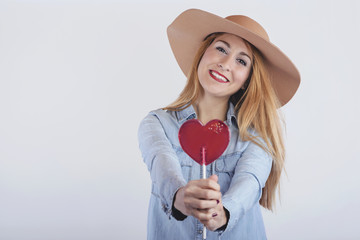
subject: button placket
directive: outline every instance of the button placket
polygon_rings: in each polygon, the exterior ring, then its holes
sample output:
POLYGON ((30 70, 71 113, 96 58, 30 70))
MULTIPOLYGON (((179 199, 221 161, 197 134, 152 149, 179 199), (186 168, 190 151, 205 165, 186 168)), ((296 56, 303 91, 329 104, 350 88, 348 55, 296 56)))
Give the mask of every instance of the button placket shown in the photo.
POLYGON ((196 236, 195 240, 196 239, 202 240, 203 227, 203 223, 202 225, 197 219, 196 232, 197 233, 196 236))

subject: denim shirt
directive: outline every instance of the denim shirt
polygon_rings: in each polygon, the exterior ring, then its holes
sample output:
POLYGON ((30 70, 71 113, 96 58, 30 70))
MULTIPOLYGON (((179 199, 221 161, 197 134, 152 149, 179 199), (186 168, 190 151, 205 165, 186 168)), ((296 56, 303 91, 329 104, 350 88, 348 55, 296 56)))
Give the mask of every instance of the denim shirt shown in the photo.
MULTIPOLYGON (((193 160, 182 150, 178 138, 178 130, 184 122, 197 117, 192 105, 183 110, 177 111, 168 111, 160 109, 151 112, 141 121, 138 133, 139 146, 142 154, 143 160, 147 166, 152 180, 152 187, 148 212, 147 239, 152 240, 168 239, 175 240, 202 239, 203 226, 196 218, 189 216, 183 221, 176 220, 172 215, 172 205, 174 196, 178 189, 186 185, 188 181, 201 178, 201 166, 193 160)), ((233 106, 230 102, 228 110, 226 123, 230 131, 230 142, 224 153, 216 160, 207 166, 207 177, 213 174, 218 175, 218 182, 221 189, 223 206, 230 212, 227 228, 223 231, 207 231, 207 240, 223 239, 221 240, 240 239, 251 240, 266 239, 266 234, 259 202, 262 194, 262 190, 269 175, 272 164, 272 159, 270 155, 257 145, 250 141, 242 141, 240 138, 233 106)), ((254 136, 257 132, 249 130, 254 136)))

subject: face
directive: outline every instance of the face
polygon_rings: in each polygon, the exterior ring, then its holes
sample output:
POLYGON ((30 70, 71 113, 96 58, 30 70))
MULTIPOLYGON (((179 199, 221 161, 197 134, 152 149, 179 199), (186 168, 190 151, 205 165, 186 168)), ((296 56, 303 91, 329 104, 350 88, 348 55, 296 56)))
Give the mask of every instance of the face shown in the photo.
POLYGON ((251 52, 246 45, 244 40, 236 35, 228 34, 223 34, 215 39, 205 52, 198 66, 198 75, 199 81, 204 90, 204 95, 229 99, 229 97, 238 91, 245 83, 251 71, 251 52))

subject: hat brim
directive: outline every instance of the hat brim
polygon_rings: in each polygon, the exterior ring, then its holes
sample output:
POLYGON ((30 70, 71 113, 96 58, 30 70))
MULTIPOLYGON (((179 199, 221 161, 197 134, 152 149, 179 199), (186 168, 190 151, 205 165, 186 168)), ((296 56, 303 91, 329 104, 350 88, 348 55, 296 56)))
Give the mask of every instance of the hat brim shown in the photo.
POLYGON ((236 23, 213 14, 197 9, 189 9, 179 15, 167 29, 167 33, 171 48, 176 59, 183 73, 187 76, 190 70, 194 58, 197 51, 205 37, 214 32, 224 32, 233 34, 239 36, 254 45, 262 54, 266 65, 275 91, 282 106, 286 104, 293 96, 299 87, 300 81, 300 75, 298 70, 288 57, 276 46, 259 35, 236 23))

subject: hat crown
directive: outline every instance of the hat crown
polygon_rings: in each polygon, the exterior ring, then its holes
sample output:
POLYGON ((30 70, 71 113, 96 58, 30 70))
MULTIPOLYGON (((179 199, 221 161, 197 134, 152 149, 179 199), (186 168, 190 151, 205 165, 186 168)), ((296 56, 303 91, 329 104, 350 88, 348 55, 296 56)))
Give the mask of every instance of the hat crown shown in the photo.
POLYGON ((252 32, 269 41, 269 37, 267 33, 263 27, 258 23, 252 19, 246 16, 240 15, 232 15, 225 18, 226 19, 235 23, 252 32))

